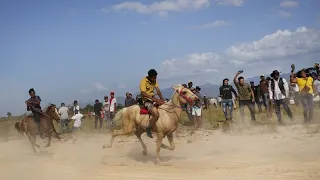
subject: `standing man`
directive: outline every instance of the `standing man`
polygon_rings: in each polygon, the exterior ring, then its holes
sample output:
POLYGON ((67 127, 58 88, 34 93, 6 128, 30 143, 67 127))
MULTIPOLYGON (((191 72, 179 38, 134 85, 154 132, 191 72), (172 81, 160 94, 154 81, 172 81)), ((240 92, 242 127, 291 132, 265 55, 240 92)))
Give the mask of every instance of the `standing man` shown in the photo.
POLYGON ((127 107, 131 106, 135 104, 135 100, 133 99, 131 94, 128 92, 126 93, 125 106, 126 107, 127 107))
POLYGON ((188 89, 192 89, 193 87, 193 82, 191 81, 189 81, 187 85, 188 85, 188 89))
POLYGON ((61 103, 61 107, 59 108, 58 112, 60 116, 60 122, 62 134, 63 133, 69 132, 69 128, 68 124, 69 118, 69 111, 68 107, 65 106, 65 103, 61 103))
POLYGON ((114 118, 117 111, 117 102, 115 96, 114 97, 115 93, 113 92, 110 93, 109 108, 110 119, 112 122, 114 118))
POLYGON ((197 87, 196 85, 195 92, 194 94, 199 98, 195 101, 195 103, 192 108, 193 124, 196 127, 201 128, 203 123, 202 122, 202 111, 203 97, 200 91, 201 91, 201 89, 198 85, 197 87))
POLYGON ((312 77, 308 77, 304 69, 301 72, 301 78, 296 77, 294 72, 293 71, 290 79, 291 83, 297 83, 299 90, 301 94, 301 102, 304 109, 303 116, 304 114, 304 122, 306 123, 310 123, 313 119, 314 107, 314 103, 313 99, 314 95, 313 95, 315 87, 314 86, 313 79, 312 77))
POLYGON ((272 77, 271 81, 269 82, 269 86, 268 90, 269 90, 270 99, 272 102, 273 100, 276 107, 276 114, 278 119, 278 123, 280 124, 284 124, 282 120, 281 110, 280 109, 280 105, 282 105, 291 120, 293 120, 292 112, 291 111, 288 105, 289 91, 289 86, 286 80, 286 79, 280 77, 280 73, 276 70, 274 70, 270 76, 272 77))
POLYGON ((155 124, 156 122, 159 118, 159 114, 158 110, 155 106, 155 105, 159 105, 159 106, 165 103, 165 101, 159 88, 159 86, 157 82, 157 74, 156 70, 152 69, 151 68, 148 72, 148 76, 144 77, 140 82, 140 90, 142 98, 143 104, 148 110, 151 115, 151 119, 149 120, 149 124, 146 130, 148 137, 153 138, 152 133, 152 128, 155 124), (154 92, 155 89, 160 99, 156 98, 154 92))
POLYGON ((94 108, 95 116, 95 129, 97 129, 97 125, 99 120, 100 122, 100 130, 102 127, 102 120, 101 116, 102 112, 102 104, 98 101, 100 100, 95 100, 94 108))
POLYGON ((254 97, 251 97, 255 99, 253 103, 254 108, 256 103, 257 104, 259 112, 260 114, 262 111, 260 99, 260 88, 259 86, 255 86, 253 81, 250 82, 251 88, 252 89, 254 93, 254 97))
POLYGON ((24 103, 27 105, 27 111, 31 111, 33 115, 33 118, 37 126, 38 130, 39 133, 42 138, 42 133, 40 127, 40 116, 42 112, 40 102, 41 104, 41 98, 35 94, 35 91, 32 87, 29 91, 30 98, 24 103))
POLYGON ((79 101, 75 100, 73 106, 74 104, 73 109, 74 115, 78 114, 79 112, 80 114, 80 108, 78 104, 78 102, 79 101))
MULTIPOLYGON (((317 79, 314 80, 314 86, 316 90, 315 90, 314 94, 315 98, 316 96, 320 96, 320 75, 319 73, 317 79)), ((320 101, 319 103, 319 109, 320 107, 320 101)))
POLYGON ((237 77, 243 72, 238 71, 233 80, 234 83, 238 91, 239 103, 240 112, 242 121, 244 122, 245 119, 244 106, 247 106, 249 109, 251 116, 251 120, 252 122, 256 122, 255 113, 253 105, 253 102, 256 100, 250 98, 255 96, 254 95, 253 91, 248 83, 245 83, 244 78, 242 77, 237 77), (238 79, 238 82, 237 80, 238 79))
POLYGON ((108 96, 104 96, 104 101, 102 105, 103 107, 102 108, 103 114, 104 112, 104 117, 106 121, 107 124, 110 119, 109 108, 109 103, 108 96))
POLYGON ((269 83, 267 79, 266 80, 264 75, 261 75, 260 78, 260 94, 262 98, 263 105, 265 106, 266 114, 269 114, 269 92, 268 87, 269 89, 269 83))
POLYGON ((223 110, 226 120, 228 120, 232 121, 232 116, 233 108, 233 97, 232 92, 237 99, 237 94, 233 87, 227 83, 230 81, 226 77, 223 81, 223 85, 219 88, 222 105, 223 110), (229 115, 227 111, 228 107, 230 111, 230 113, 229 115))

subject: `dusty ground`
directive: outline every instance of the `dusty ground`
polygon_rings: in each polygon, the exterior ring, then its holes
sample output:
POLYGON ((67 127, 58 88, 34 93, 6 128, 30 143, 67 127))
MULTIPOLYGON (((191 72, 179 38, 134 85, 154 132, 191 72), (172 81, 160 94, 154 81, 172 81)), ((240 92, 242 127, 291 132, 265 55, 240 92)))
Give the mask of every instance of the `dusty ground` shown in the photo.
MULTIPOLYGON (((176 147, 174 151, 161 150, 163 165, 159 166, 154 164, 155 150, 155 141, 143 136, 148 148, 149 156, 143 156, 140 144, 135 137, 125 137, 116 139, 113 149, 102 149, 102 145, 109 141, 110 135, 100 133, 84 134, 78 134, 77 141, 69 140, 63 143, 53 140, 51 148, 42 148, 42 152, 35 155, 32 151, 26 136, 13 136, 0 143, 0 180, 49 180, 53 179, 66 180, 78 179, 83 180, 128 179, 132 180, 137 179, 197 179, 195 178, 222 180, 235 179, 256 180, 264 179, 269 180, 275 179, 306 180, 320 179, 320 135, 318 125, 313 125, 308 127, 300 125, 277 127, 270 125, 261 125, 245 131, 230 133, 224 133, 220 131, 198 131, 186 134, 181 131, 175 136, 176 147)), ((46 141, 38 140, 41 145, 45 145, 46 141)), ((168 144, 167 140, 163 141, 168 144)))

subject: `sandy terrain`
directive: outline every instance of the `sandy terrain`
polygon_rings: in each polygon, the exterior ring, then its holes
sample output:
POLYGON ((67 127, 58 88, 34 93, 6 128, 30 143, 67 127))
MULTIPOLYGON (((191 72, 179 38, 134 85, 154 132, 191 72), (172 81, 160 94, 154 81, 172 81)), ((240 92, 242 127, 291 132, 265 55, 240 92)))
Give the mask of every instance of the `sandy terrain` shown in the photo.
MULTIPOLYGON (((42 148, 42 152, 35 155, 32 150, 26 136, 14 136, 5 141, 0 142, 0 180, 50 180, 54 179, 65 180, 77 179, 82 180, 128 179, 132 180, 137 179, 192 179, 196 178, 222 180, 232 179, 259 180, 285 179, 292 180, 300 179, 307 180, 320 179, 320 134, 317 125, 307 127, 299 125, 276 127, 270 125, 258 126, 246 131, 230 133, 224 133, 220 131, 198 131, 188 134, 181 132, 175 135, 176 149, 173 151, 161 150, 163 164, 159 166, 154 164, 155 150, 155 140, 143 137, 148 147, 149 156, 143 156, 140 144, 135 137, 125 137, 116 139, 113 149, 102 149, 102 145, 109 141, 110 135, 98 133, 88 134, 78 134, 76 142, 69 140, 63 143, 53 140, 51 148, 42 148)), ((38 140, 41 145, 45 145, 46 141, 38 140)), ((164 143, 168 144, 166 139, 164 143)))

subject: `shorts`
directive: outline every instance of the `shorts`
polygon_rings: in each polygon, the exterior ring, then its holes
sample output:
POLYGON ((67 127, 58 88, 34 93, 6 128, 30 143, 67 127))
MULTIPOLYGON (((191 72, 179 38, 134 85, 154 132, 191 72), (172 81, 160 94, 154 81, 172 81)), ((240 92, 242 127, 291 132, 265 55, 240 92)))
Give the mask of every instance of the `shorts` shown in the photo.
POLYGON ((197 117, 201 116, 202 111, 202 107, 193 106, 192 109, 192 115, 195 116, 199 116, 197 117))
POLYGON ((148 110, 150 113, 154 107, 154 106, 153 102, 149 101, 145 101, 147 102, 144 102, 144 105, 148 110))

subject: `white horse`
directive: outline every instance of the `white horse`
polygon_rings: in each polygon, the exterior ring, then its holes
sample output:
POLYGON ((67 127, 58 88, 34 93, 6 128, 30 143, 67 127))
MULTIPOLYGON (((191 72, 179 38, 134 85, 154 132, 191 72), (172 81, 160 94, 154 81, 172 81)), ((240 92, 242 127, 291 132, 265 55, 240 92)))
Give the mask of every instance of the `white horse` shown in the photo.
POLYGON ((209 100, 208 98, 209 105, 215 105, 213 106, 218 107, 218 102, 216 98, 210 98, 209 100))

